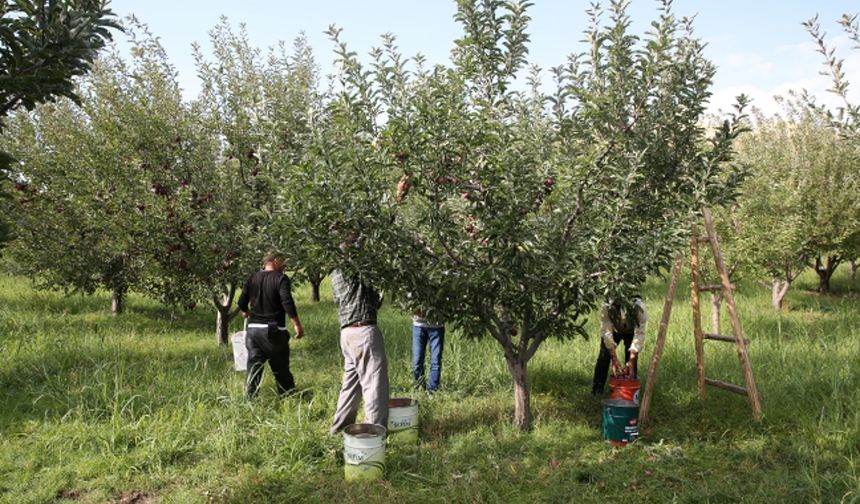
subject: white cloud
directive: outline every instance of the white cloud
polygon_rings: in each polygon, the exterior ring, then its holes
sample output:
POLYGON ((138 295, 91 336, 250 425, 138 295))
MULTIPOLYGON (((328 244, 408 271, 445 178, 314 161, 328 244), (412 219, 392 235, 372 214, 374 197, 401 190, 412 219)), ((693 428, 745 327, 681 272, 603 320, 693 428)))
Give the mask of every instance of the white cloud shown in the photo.
POLYGON ((775 66, 773 62, 763 57, 759 54, 750 52, 735 52, 727 55, 717 60, 716 63, 719 68, 727 72, 743 72, 749 75, 749 73, 762 74, 768 74, 772 72, 775 66))
MULTIPOLYGON (((833 109, 843 105, 841 98, 826 90, 830 87, 830 82, 824 77, 817 78, 813 78, 787 81, 766 89, 753 85, 732 86, 714 90, 708 109, 709 113, 723 115, 732 111, 736 96, 743 94, 747 95, 752 101, 751 105, 757 108, 767 115, 773 114, 781 111, 781 107, 775 100, 776 96, 788 97, 791 91, 799 92, 805 89, 808 93, 816 98, 816 102, 833 109)), ((860 103, 860 71, 851 77, 851 83, 855 86, 849 89, 849 98, 854 103, 860 103)))
MULTIPOLYGON (((843 106, 842 99, 828 90, 833 85, 829 75, 820 75, 825 70, 823 56, 816 51, 817 47, 812 41, 800 43, 780 46, 773 50, 773 58, 769 59, 756 52, 733 53, 717 59, 718 71, 709 110, 712 113, 731 111, 736 95, 743 93, 753 99, 752 104, 766 114, 780 112, 780 106, 774 101, 774 96, 787 96, 790 91, 800 91, 804 89, 819 103, 831 108, 843 106)), ((828 47, 835 47, 837 57, 844 60, 843 71, 849 84, 849 100, 853 103, 860 103, 860 49, 852 49, 852 43, 845 35, 827 38, 828 47)))

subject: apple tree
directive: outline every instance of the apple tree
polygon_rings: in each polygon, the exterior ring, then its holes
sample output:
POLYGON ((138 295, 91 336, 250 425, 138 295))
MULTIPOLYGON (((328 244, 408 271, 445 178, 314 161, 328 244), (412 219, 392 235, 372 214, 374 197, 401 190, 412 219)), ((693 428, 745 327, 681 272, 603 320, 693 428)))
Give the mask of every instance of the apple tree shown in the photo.
POLYGON ((198 45, 194 49, 198 73, 202 81, 202 92, 191 108, 200 128, 210 136, 204 158, 210 188, 205 192, 207 211, 193 220, 208 230, 193 236, 206 238, 198 248, 205 246, 217 257, 199 261, 195 267, 203 270, 198 275, 201 285, 205 285, 218 313, 217 330, 219 342, 226 343, 228 323, 239 311, 232 306, 236 290, 249 273, 260 266, 259 260, 267 250, 280 250, 288 256, 291 269, 304 270, 317 288, 321 279, 312 257, 297 249, 283 230, 278 227, 281 191, 288 187, 296 165, 304 159, 311 137, 311 119, 320 106, 317 91, 317 68, 304 36, 296 39, 291 51, 283 44, 271 49, 266 57, 249 43, 245 30, 234 31, 225 19, 210 32, 212 60, 208 59, 198 45))
POLYGON ((810 149, 799 149, 804 139, 816 133, 815 125, 809 122, 799 124, 781 117, 765 117, 759 114, 750 133, 740 138, 738 144, 738 159, 750 166, 752 175, 746 180, 731 217, 738 223, 725 234, 728 254, 740 261, 743 269, 755 277, 768 279, 773 309, 780 309, 791 285, 804 270, 812 252, 808 246, 806 223, 802 210, 803 189, 810 174, 803 170, 811 164, 806 157, 810 149))
MULTIPOLYGON (((842 103, 833 110, 815 104, 815 102, 807 97, 806 102, 812 109, 825 116, 844 141, 848 143, 856 156, 860 156, 860 104, 850 101, 848 94, 849 83, 843 69, 845 60, 836 55, 835 49, 829 47, 825 39, 826 35, 822 30, 817 16, 805 21, 803 25, 815 41, 818 51, 822 55, 826 69, 822 74, 831 77, 833 87, 828 90, 840 98, 842 103)), ((856 275, 860 258, 860 230, 857 230, 856 236, 845 242, 842 251, 842 258, 849 261, 852 283, 856 282, 856 275)), ((852 50, 856 51, 860 50, 860 23, 858 23, 858 14, 845 13, 838 21, 846 35, 853 44, 852 50)), ((829 278, 839 261, 832 260, 835 256, 829 256, 827 262, 817 259, 815 268, 821 279, 820 290, 829 284, 829 278)))
POLYGON ((528 65, 528 1, 458 1, 456 18, 464 30, 452 51, 450 64, 427 67, 422 57, 402 58, 392 36, 385 36, 366 67, 333 28, 329 32, 336 45, 338 79, 327 108, 327 125, 317 136, 312 157, 286 200, 287 211, 301 217, 306 239, 315 242, 328 261, 382 290, 413 294, 406 303, 409 308, 429 308, 476 338, 488 334, 499 343, 513 381, 516 425, 527 430, 532 423, 527 365, 545 340, 583 333, 583 319, 603 298, 630 295, 648 275, 666 267, 689 235, 690 219, 702 205, 730 201, 743 172, 731 162, 733 140, 742 129, 739 116, 721 124, 710 137, 701 123, 715 67, 702 56, 702 44, 692 36, 690 19, 676 17, 666 1, 648 34, 632 35, 625 2, 611 2, 606 20, 599 5, 589 10, 588 49, 551 71, 556 90, 544 92, 539 69, 528 65))
POLYGON ((83 80, 77 93, 82 108, 76 109, 68 100, 40 107, 31 114, 22 114, 13 121, 12 146, 20 162, 15 165, 16 189, 15 214, 19 223, 20 237, 11 247, 10 253, 17 264, 44 285, 91 292, 102 286, 113 292, 113 310, 121 312, 126 291, 133 288, 146 290, 154 237, 159 235, 158 201, 173 199, 172 188, 161 181, 165 173, 182 164, 183 151, 178 139, 184 135, 180 94, 170 67, 164 64, 163 51, 150 35, 139 39, 132 19, 132 62, 127 62, 115 52, 104 55, 95 63, 92 73, 83 80))
MULTIPOLYGON (((0 134, 3 130, 5 116, 20 107, 31 110, 39 103, 65 97, 76 100, 73 78, 88 73, 97 54, 111 39, 110 29, 119 29, 113 13, 106 7, 108 2, 96 0, 17 0, 0 3, 0 134)), ((0 151, 0 204, 9 203, 8 185, 15 183, 9 171, 15 159, 6 152, 0 151)), ((4 211, 4 217, 0 219, 0 247, 12 237, 12 223, 5 219, 15 214, 4 211)))

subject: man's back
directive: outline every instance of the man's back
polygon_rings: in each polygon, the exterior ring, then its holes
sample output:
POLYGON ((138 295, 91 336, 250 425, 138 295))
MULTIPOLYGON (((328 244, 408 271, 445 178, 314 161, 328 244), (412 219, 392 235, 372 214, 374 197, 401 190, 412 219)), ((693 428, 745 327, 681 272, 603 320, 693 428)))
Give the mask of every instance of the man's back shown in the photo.
POLYGON ((289 278, 278 270, 262 270, 254 273, 248 278, 238 302, 240 309, 250 313, 249 323, 260 323, 277 322, 280 328, 285 326, 285 316, 296 317, 295 305, 292 298, 289 278), (248 306, 250 301, 251 306, 249 311, 248 306))

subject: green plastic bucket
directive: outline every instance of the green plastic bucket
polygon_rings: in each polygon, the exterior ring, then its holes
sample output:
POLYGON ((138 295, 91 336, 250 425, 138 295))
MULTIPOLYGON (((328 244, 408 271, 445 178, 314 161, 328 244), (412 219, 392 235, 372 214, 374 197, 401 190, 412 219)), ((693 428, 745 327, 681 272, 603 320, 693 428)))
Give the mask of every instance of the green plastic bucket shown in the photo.
POLYGON ((344 431, 344 464, 345 477, 346 481, 365 481, 381 479, 384 473, 385 465, 385 442, 386 430, 384 426, 373 424, 353 424, 346 427, 344 431))
POLYGON ((622 399, 608 399, 603 401, 602 427, 603 437, 612 444, 618 446, 623 446, 631 442, 635 441, 639 434, 638 421, 639 406, 635 402, 622 399))
POLYGON ((418 401, 410 398, 394 398, 389 400, 388 435, 389 444, 408 445, 417 445, 419 441, 419 418, 418 401))

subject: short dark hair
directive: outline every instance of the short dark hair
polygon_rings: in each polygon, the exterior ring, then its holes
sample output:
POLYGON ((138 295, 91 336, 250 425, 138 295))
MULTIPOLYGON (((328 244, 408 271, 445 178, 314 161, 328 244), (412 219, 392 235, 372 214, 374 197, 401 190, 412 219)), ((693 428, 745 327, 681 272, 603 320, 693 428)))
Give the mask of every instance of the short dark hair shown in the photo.
POLYGON ((284 262, 284 257, 282 254, 275 252, 268 252, 263 258, 263 265, 264 265, 276 262, 284 262))

